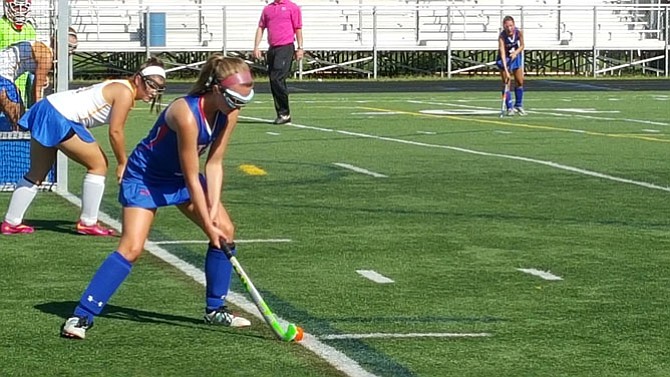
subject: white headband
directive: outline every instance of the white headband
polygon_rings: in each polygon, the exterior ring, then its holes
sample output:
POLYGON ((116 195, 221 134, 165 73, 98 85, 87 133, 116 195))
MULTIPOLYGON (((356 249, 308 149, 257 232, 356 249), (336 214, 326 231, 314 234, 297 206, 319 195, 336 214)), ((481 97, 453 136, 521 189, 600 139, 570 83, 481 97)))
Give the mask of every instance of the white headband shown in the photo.
POLYGON ((160 66, 152 65, 153 66, 148 66, 143 69, 140 71, 141 75, 145 76, 149 76, 154 75, 161 76, 162 78, 166 78, 166 74, 164 69, 160 66))

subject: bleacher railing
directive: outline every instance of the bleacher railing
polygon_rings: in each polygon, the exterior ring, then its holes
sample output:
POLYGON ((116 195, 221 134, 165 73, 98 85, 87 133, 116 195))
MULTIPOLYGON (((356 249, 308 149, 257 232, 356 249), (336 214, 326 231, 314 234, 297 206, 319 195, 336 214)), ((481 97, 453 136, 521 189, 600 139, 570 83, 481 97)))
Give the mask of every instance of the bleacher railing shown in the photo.
MULTIPOLYGON (((668 21, 670 14, 670 5, 644 5, 638 4, 571 6, 551 5, 534 6, 446 4, 442 6, 408 5, 381 6, 361 5, 307 5, 302 7, 306 50, 372 51, 377 50, 421 50, 425 51, 448 50, 495 49, 502 19, 506 14, 515 17, 518 27, 525 31, 527 48, 547 50, 625 50, 633 49, 668 50, 668 21)), ((253 46, 253 38, 263 4, 218 6, 189 4, 181 6, 138 5, 100 6, 92 7, 74 4, 71 8, 72 21, 80 34, 79 52, 130 51, 146 52, 183 51, 250 51, 253 46)))

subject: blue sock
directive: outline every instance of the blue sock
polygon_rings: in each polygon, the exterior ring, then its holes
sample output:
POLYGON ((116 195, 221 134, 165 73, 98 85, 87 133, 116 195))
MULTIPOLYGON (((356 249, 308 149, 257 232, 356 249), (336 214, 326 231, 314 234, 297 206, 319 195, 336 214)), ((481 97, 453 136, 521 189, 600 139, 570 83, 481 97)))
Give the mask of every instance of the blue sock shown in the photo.
POLYGON ((515 90, 515 107, 522 107, 523 101, 523 97, 524 91, 523 87, 516 87, 515 90))
POLYGON ((106 304, 131 271, 132 264, 127 260, 116 250, 108 256, 95 273, 88 286, 82 295, 78 306, 75 308, 74 315, 87 317, 92 324, 95 315, 99 315, 106 304))
MULTIPOLYGON (((206 290, 206 307, 207 311, 215 310, 224 305, 226 295, 228 292, 232 275, 232 265, 222 250, 217 249, 210 246, 207 252, 205 262, 206 290)), ((236 255, 236 248, 231 249, 233 255, 236 255)))
POLYGON ((506 105, 507 109, 511 109, 512 107, 512 96, 510 91, 508 91, 506 95, 506 105))

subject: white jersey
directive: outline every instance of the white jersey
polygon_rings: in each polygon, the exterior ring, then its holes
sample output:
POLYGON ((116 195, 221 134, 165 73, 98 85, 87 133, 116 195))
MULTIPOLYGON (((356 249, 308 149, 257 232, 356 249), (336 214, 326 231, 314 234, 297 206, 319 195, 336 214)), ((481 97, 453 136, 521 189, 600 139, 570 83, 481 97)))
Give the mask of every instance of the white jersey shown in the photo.
POLYGON ((0 76, 12 81, 26 72, 32 72, 34 73, 37 67, 37 62, 33 53, 33 45, 38 41, 20 41, 9 46, 4 49, 0 50, 0 76))
POLYGON ((56 110, 67 119, 82 124, 87 128, 91 128, 108 123, 108 119, 111 111, 111 104, 106 101, 103 95, 103 88, 112 83, 120 83, 127 86, 131 91, 135 92, 132 86, 128 80, 109 80, 90 86, 68 91, 54 93, 46 97, 56 110))

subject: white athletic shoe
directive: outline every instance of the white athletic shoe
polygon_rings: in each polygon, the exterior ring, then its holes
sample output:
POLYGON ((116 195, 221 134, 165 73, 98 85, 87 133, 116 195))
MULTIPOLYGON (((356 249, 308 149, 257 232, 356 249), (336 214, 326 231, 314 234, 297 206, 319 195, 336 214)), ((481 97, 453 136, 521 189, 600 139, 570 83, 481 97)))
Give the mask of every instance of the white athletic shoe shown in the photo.
POLYGON ((515 110, 511 108, 507 109, 506 115, 509 116, 514 116, 515 114, 515 110))
POLYGON ((515 113, 520 116, 524 116, 527 115, 526 111, 522 108, 524 107, 515 107, 514 110, 515 113))
POLYGON ((92 328, 93 324, 89 322, 86 317, 80 317, 74 316, 67 319, 65 323, 62 326, 61 331, 61 335, 64 337, 76 339, 85 339, 85 334, 87 329, 92 328))
POLYGON ((221 325, 231 327, 247 327, 251 325, 250 321, 242 317, 237 316, 232 313, 228 310, 226 306, 223 306, 215 310, 205 314, 204 319, 206 324, 221 325))

